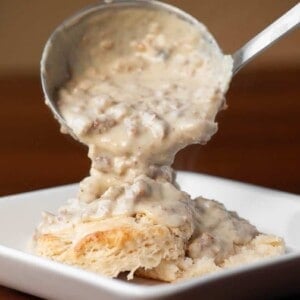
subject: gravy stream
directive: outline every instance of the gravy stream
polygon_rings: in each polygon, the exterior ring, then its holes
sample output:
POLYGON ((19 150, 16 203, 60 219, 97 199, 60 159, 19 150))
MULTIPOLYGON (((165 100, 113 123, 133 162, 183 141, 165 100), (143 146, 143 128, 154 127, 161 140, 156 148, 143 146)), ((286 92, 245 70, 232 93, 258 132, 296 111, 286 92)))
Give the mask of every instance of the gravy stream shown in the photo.
POLYGON ((43 223, 38 227, 41 232, 54 232, 69 224, 97 219, 108 219, 113 216, 124 215, 134 216, 139 213, 145 213, 158 223, 173 227, 185 227, 183 238, 188 241, 187 254, 194 259, 205 255, 214 258, 218 263, 234 252, 234 246, 245 244, 258 234, 256 228, 232 212, 228 212, 223 205, 200 197, 192 200, 189 195, 180 190, 175 180, 175 174, 171 167, 175 154, 187 145, 195 143, 205 144, 217 130, 215 119, 217 112, 225 106, 224 94, 227 90, 232 74, 232 58, 222 53, 205 27, 200 24, 196 27, 166 12, 130 8, 120 11, 108 12, 91 20, 93 27, 83 35, 80 45, 74 53, 71 72, 73 77, 59 90, 59 108, 68 125, 78 137, 89 149, 88 154, 92 162, 90 175, 81 182, 78 197, 70 200, 68 204, 60 209, 58 216, 45 214, 43 223))

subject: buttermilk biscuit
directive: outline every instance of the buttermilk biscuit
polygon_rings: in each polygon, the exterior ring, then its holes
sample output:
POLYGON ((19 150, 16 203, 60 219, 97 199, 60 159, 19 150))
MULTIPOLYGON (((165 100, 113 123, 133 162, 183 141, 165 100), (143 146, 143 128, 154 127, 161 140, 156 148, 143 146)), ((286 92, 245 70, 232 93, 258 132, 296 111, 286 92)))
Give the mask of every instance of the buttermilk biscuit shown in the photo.
POLYGON ((54 233, 36 234, 35 239, 35 252, 41 256, 45 256, 57 261, 73 265, 111 277, 117 277, 121 272, 129 271, 128 279, 132 278, 135 271, 141 268, 148 270, 159 266, 162 261, 175 261, 181 257, 184 257, 186 241, 182 237, 184 234, 178 229, 173 230, 164 225, 154 224, 150 219, 142 215, 133 217, 121 216, 105 220, 78 224, 75 228, 71 227, 54 233), (76 231, 77 236, 73 235, 76 231))
MULTIPOLYGON (((120 273, 128 272, 128 279, 132 279, 134 275, 169 282, 200 276, 226 268, 251 262, 264 258, 279 255, 284 252, 284 244, 282 239, 274 236, 261 234, 247 221, 239 217, 236 213, 225 210, 224 206, 216 201, 208 200, 200 197, 193 200, 183 193, 178 191, 174 196, 178 196, 179 207, 186 209, 185 214, 190 213, 190 217, 182 219, 180 224, 175 226, 177 219, 168 224, 167 215, 158 220, 150 209, 157 211, 159 204, 142 212, 97 218, 86 219, 79 217, 78 222, 67 219, 59 222, 62 215, 57 216, 45 214, 42 225, 37 231, 34 239, 35 253, 63 263, 72 265, 110 277, 117 277, 120 273), (216 216, 212 220, 211 215, 216 216)), ((158 183, 151 179, 142 177, 132 185, 125 186, 124 190, 117 194, 113 189, 104 194, 99 202, 87 204, 85 208, 87 212, 95 204, 104 202, 107 195, 115 196, 114 202, 121 204, 122 197, 129 197, 133 201, 138 201, 135 206, 156 195, 157 191, 172 193, 175 189, 170 183, 158 183), (142 193, 145 189, 150 191, 142 193)), ((74 208, 70 203, 68 209, 64 208, 60 211, 68 215, 74 208)))
POLYGON ((72 240, 70 232, 65 231, 55 234, 41 234, 36 236, 35 249, 36 253, 60 262, 72 265, 110 277, 116 277, 123 272, 129 272, 127 278, 132 279, 134 274, 140 277, 148 278, 171 282, 200 276, 231 267, 252 262, 268 257, 276 256, 284 253, 284 245, 283 240, 277 237, 261 234, 257 236, 248 244, 235 247, 235 253, 223 261, 217 264, 213 257, 206 256, 194 259, 186 255, 186 250, 189 242, 180 236, 180 231, 161 225, 155 225, 145 216, 136 218, 130 217, 123 217, 113 218, 107 222, 88 224, 79 224, 77 231, 88 231, 76 240, 72 240), (89 228, 99 227, 99 230, 89 232, 89 228))

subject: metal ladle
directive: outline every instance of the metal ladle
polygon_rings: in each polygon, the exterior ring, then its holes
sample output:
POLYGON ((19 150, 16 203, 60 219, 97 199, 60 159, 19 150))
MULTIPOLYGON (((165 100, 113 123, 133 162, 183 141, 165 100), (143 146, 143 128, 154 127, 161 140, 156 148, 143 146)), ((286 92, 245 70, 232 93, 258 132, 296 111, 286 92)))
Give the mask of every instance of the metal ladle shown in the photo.
MULTIPOLYGON (((70 79, 71 75, 70 67, 71 63, 71 53, 76 48, 84 33, 88 30, 88 26, 92 26, 87 22, 90 18, 112 9, 138 8, 156 10, 162 10, 175 15, 189 23, 196 26, 199 25, 198 20, 185 12, 174 6, 157 1, 151 0, 117 0, 113 1, 105 1, 93 6, 84 9, 63 22, 52 34, 46 44, 43 53, 41 63, 41 78, 43 91, 45 95, 46 104, 50 107, 54 115, 61 125, 68 129, 71 135, 75 138, 77 137, 67 125, 60 113, 57 106, 57 91, 64 83, 70 79)), ((280 38, 300 25, 300 2, 282 16, 257 35, 232 55, 234 63, 233 66, 233 74, 236 74, 239 70, 256 56, 280 38)), ((212 37, 213 44, 215 42, 212 37)))

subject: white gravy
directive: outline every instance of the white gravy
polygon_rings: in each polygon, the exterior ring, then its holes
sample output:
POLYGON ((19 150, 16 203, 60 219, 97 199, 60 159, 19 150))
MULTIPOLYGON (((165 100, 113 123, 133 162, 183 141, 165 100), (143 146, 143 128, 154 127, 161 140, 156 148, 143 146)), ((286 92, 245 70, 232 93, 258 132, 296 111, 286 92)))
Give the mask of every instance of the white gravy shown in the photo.
POLYGON ((187 254, 194 259, 205 255, 221 261, 234 252, 234 246, 248 242, 257 234, 257 230, 245 220, 239 218, 235 213, 226 211, 223 205, 200 197, 193 200, 177 186, 171 165, 176 153, 185 146, 194 143, 206 143, 217 130, 215 119, 217 113, 225 104, 224 95, 227 90, 232 74, 232 59, 221 52, 204 26, 194 26, 169 13, 130 8, 126 10, 109 12, 91 21, 95 25, 83 37, 80 45, 74 53, 74 64, 72 64, 72 78, 59 91, 59 108, 68 125, 82 142, 89 146, 89 156, 92 162, 90 176, 81 182, 78 197, 60 209, 58 216, 46 214, 39 230, 43 232, 55 231, 65 226, 79 222, 98 219, 108 219, 113 216, 124 215, 133 216, 139 213, 145 213, 158 223, 166 224, 171 227, 185 227, 185 237, 188 242, 187 254))

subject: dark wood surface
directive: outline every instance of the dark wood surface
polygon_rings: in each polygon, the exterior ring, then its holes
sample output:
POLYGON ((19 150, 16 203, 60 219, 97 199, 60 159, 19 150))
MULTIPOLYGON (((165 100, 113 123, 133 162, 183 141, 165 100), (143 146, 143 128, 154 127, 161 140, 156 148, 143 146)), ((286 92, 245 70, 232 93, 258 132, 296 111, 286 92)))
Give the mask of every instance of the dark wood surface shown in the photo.
MULTIPOLYGON (((177 156, 174 165, 175 169, 194 171, 233 179, 298 194, 300 193, 300 70, 260 70, 249 72, 242 72, 234 79, 227 97, 229 108, 218 115, 219 131, 206 146, 193 145, 181 151, 177 156)), ((12 76, 0 78, 0 98, 1 102, 0 117, 0 139, 1 143, 0 170, 0 195, 6 195, 75 182, 79 181, 88 174, 89 162, 86 156, 86 148, 65 135, 60 134, 58 125, 44 103, 38 76, 34 77, 26 76, 12 76)), ((0 286, 0 299, 32 299, 34 298, 0 286)))

